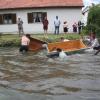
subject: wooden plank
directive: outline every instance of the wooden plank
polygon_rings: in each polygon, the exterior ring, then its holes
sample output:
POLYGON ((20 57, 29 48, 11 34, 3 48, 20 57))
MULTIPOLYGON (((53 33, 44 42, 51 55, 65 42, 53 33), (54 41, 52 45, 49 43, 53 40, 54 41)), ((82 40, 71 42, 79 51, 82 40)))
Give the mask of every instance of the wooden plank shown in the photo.
POLYGON ((29 50, 32 51, 37 51, 43 49, 42 45, 46 43, 46 42, 36 39, 31 37, 30 39, 29 50))
POLYGON ((52 52, 54 49, 55 48, 60 48, 64 51, 67 52, 74 51, 87 48, 87 46, 80 40, 69 40, 71 41, 61 42, 49 43, 47 47, 48 51, 48 53, 52 52))

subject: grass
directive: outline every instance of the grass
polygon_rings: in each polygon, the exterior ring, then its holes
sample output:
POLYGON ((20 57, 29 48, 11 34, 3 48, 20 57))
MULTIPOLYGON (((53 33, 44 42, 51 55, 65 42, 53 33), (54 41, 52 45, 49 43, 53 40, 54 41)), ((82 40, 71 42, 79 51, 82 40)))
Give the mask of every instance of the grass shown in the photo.
MULTIPOLYGON (((31 37, 39 39, 46 42, 54 42, 59 41, 61 37, 63 37, 70 40, 77 39, 81 38, 80 37, 80 35, 76 33, 70 34, 72 33, 68 33, 66 34, 62 34, 56 35, 52 34, 48 34, 48 37, 44 37, 44 34, 31 34, 31 37)), ((18 34, 2 34, 0 37, 0 46, 19 46, 20 44, 21 36, 20 38, 18 34)))
POLYGON ((70 40, 75 39, 79 39, 80 37, 80 35, 78 34, 74 34, 68 33, 70 34, 62 34, 56 35, 52 34, 48 34, 48 37, 44 37, 44 35, 42 34, 36 34, 30 35, 33 37, 44 41, 48 42, 51 41, 49 42, 54 42, 59 41, 60 38, 63 37, 70 40))

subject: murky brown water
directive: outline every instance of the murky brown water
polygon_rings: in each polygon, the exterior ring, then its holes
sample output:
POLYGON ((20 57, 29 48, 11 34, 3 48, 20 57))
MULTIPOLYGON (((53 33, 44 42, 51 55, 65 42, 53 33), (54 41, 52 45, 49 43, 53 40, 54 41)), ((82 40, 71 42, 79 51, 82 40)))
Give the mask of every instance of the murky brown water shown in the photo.
POLYGON ((51 59, 46 57, 46 52, 45 50, 37 53, 28 52, 30 53, 22 55, 18 53, 18 48, 0 48, 0 100, 100 100, 100 54, 94 57, 92 53, 77 54, 71 55, 67 57, 67 59, 63 61, 59 59, 51 59))

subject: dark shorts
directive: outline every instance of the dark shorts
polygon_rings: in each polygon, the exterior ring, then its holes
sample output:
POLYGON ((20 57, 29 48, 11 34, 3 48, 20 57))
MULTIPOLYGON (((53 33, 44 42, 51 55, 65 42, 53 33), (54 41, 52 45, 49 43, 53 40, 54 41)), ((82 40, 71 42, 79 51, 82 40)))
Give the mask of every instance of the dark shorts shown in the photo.
POLYGON ((21 45, 20 49, 18 50, 21 52, 25 52, 23 51, 27 52, 28 50, 28 46, 24 45, 21 45))
POLYGON ((45 30, 48 30, 48 26, 43 26, 44 31, 45 30))
POLYGON ((73 30, 73 32, 77 32, 77 27, 74 27, 73 30))
POLYGON ((100 46, 96 47, 92 48, 95 50, 100 50, 100 46))
POLYGON ((66 26, 64 29, 64 32, 68 32, 68 28, 66 26))

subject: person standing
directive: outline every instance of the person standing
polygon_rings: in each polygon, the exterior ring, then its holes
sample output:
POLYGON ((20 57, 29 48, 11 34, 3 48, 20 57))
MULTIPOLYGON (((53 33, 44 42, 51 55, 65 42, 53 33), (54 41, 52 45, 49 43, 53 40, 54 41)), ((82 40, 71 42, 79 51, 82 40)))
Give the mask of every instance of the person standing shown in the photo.
POLYGON ((82 25, 81 21, 78 21, 78 33, 81 34, 82 26, 82 25))
POLYGON ((47 37, 47 33, 49 21, 48 20, 46 16, 43 21, 43 24, 44 36, 47 37))
POLYGON ((58 16, 57 15, 55 20, 54 20, 55 32, 53 33, 58 34, 59 34, 59 28, 61 23, 59 19, 58 20, 58 16))
POLYGON ((72 26, 73 28, 73 32, 76 33, 77 31, 77 26, 76 21, 72 26))
POLYGON ((68 32, 68 28, 67 21, 64 21, 63 26, 63 30, 65 34, 68 32))
POLYGON ((23 35, 21 39, 21 46, 19 50, 19 51, 23 53, 28 51, 28 47, 30 42, 30 34, 25 34, 27 35, 23 35))
POLYGON ((18 28, 19 36, 24 33, 23 28, 23 22, 20 17, 19 19, 18 17, 17 25, 18 23, 18 28))

